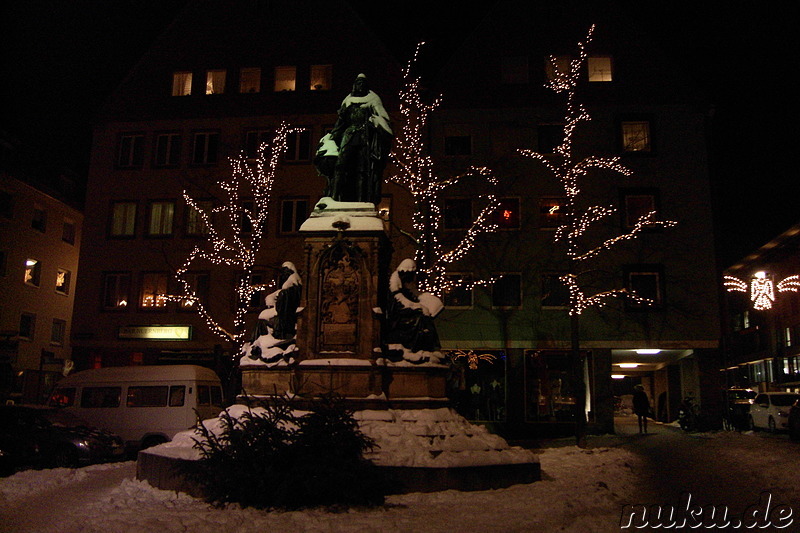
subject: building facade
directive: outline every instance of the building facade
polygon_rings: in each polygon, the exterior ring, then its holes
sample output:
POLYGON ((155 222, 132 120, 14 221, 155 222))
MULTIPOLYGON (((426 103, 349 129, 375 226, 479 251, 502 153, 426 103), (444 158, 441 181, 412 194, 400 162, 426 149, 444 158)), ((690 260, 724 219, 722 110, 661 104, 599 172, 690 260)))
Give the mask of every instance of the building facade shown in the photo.
MULTIPOLYGON (((291 136, 273 191, 259 282, 273 279, 282 261, 303 262, 303 240, 298 230, 325 187, 312 164, 317 141, 336 120, 336 111, 358 73, 365 73, 399 129, 400 64, 365 22, 346 6, 316 9, 280 3, 241 2, 221 13, 209 6, 190 5, 134 69, 105 108, 95 129, 74 336, 76 367, 192 361, 224 370, 236 349, 212 334, 203 319, 165 297, 175 289, 174 273, 202 236, 202 228, 182 199, 183 191, 210 206, 217 202, 213 185, 231 171, 226 158, 251 150, 283 121, 305 129, 291 136)), ((562 22, 568 14, 500 2, 439 72, 432 89, 444 95, 444 105, 433 115, 424 135, 438 172, 446 179, 474 165, 491 167, 499 183, 489 191, 482 182, 466 179, 439 200, 444 212, 443 243, 456 243, 480 209, 479 195, 491 191, 499 196, 498 232, 482 237, 451 273, 461 279, 496 279, 494 285, 448 291, 437 325, 443 349, 483 354, 475 369, 455 364, 449 383, 456 407, 469 418, 490 423, 511 436, 571 427, 575 397, 565 357, 571 343, 564 288, 556 280, 566 269, 563 252, 553 240, 562 198, 557 181, 542 165, 520 156, 519 148, 551 153, 563 132, 564 103, 544 89, 548 54, 570 54, 589 26, 562 22)), ((616 399, 638 382, 646 384, 660 419, 673 420, 683 395, 707 400, 700 381, 717 377, 718 320, 705 133, 708 109, 663 58, 651 56, 644 37, 613 16, 605 28, 599 24, 580 93, 593 118, 578 138, 581 155, 619 155, 635 174, 625 180, 604 175, 586 184, 586 205, 615 204, 619 209, 602 231, 623 233, 646 211, 679 223, 675 228, 647 230, 596 262, 596 288, 626 287, 647 295, 656 304, 647 308, 622 300, 581 315, 581 349, 587 353, 588 416, 596 431, 612 431, 616 399)), ((385 184, 380 208, 394 251, 391 268, 413 253, 412 198, 399 186, 385 184)), ((198 293, 216 313, 232 315, 236 272, 216 268, 193 273, 198 293)))
POLYGON ((797 281, 800 270, 800 254, 797 249, 800 242, 800 225, 795 225, 737 263, 725 268, 723 282, 726 290, 723 309, 724 345, 724 371, 726 386, 750 388, 758 392, 777 391, 800 392, 800 349, 797 336, 800 332, 800 300, 797 281))

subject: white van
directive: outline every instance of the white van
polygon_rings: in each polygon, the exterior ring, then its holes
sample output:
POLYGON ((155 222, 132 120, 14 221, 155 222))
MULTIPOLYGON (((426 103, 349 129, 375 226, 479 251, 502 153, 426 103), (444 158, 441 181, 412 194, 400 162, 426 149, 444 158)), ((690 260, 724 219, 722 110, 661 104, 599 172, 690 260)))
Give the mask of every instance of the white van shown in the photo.
POLYGON ((118 434, 125 440, 128 447, 142 449, 171 440, 175 434, 194 426, 198 416, 202 419, 214 418, 221 412, 223 400, 221 383, 216 373, 210 369, 193 365, 112 367, 81 371, 62 379, 57 385, 50 399, 50 406, 60 407, 72 412, 90 424, 118 434))

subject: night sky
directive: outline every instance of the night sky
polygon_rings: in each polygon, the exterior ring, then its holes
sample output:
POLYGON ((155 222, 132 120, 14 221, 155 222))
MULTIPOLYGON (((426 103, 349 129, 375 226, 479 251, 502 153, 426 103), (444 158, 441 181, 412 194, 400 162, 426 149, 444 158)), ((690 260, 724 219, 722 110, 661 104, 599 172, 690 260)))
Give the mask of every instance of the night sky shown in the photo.
MULTIPOLYGON (((800 184, 792 161, 798 149, 798 83, 794 79, 798 66, 795 6, 789 1, 630 2, 619 0, 620 4, 681 61, 699 86, 707 90, 715 106, 714 130, 711 142, 720 266, 727 266, 800 220, 796 208, 800 184)), ((4 2, 0 15, 3 70, 2 85, 2 130, 32 147, 43 164, 61 163, 86 176, 92 115, 187 0, 27 0, 19 2, 4 2)), ((372 2, 353 0, 355 7, 371 25, 397 44, 398 52, 410 54, 416 41, 424 39, 446 51, 441 35, 461 35, 479 21, 482 13, 459 2, 422 2, 417 0, 372 2), (393 17, 375 6, 402 6, 393 17)))

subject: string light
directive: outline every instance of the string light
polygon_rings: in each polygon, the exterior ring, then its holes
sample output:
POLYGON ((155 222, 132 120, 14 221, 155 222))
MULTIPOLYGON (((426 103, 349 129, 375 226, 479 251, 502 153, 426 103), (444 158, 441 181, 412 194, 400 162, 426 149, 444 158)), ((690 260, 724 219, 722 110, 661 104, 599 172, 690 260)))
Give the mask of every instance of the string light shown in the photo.
POLYGON ((417 45, 412 58, 403 70, 403 87, 400 93, 400 111, 404 124, 395 139, 395 146, 389 157, 399 171, 386 179, 407 189, 412 196, 414 207, 412 218, 416 241, 415 260, 422 274, 419 283, 419 290, 441 296, 445 292, 457 287, 467 288, 492 283, 494 279, 469 281, 448 278, 447 272, 450 267, 465 257, 474 246, 478 236, 497 230, 497 225, 491 221, 492 215, 499 208, 500 202, 494 193, 478 196, 485 205, 459 242, 446 252, 439 239, 442 223, 441 201, 443 191, 469 176, 483 177, 493 187, 498 182, 487 167, 472 167, 465 173, 443 180, 437 175, 432 158, 427 155, 424 133, 430 114, 438 108, 442 101, 441 95, 428 104, 421 97, 420 78, 412 74, 424 41, 417 45))
POLYGON ((224 201, 219 205, 210 209, 205 208, 184 190, 183 197, 188 206, 198 214, 206 230, 203 241, 195 246, 181 267, 176 270, 176 277, 182 289, 182 294, 166 296, 168 300, 179 302, 184 308, 192 309, 204 318, 209 329, 223 340, 238 344, 242 342, 246 333, 245 318, 249 301, 256 292, 270 288, 273 284, 252 284, 255 261, 263 243, 272 189, 280 161, 287 149, 287 136, 303 130, 281 123, 270 140, 261 144, 255 160, 248 159, 244 151, 230 161, 232 170, 230 175, 216 184, 223 192, 224 201), (236 287, 237 305, 233 320, 233 327, 225 327, 219 319, 213 316, 193 287, 190 269, 200 262, 208 262, 213 265, 229 267, 241 273, 236 287), (252 198, 252 207, 243 203, 242 198, 252 198))
POLYGON ((728 275, 723 276, 723 286, 730 292, 741 292, 745 293, 749 292, 750 299, 753 303, 753 308, 757 310, 767 310, 771 309, 775 300, 775 288, 779 292, 797 292, 800 287, 800 275, 793 275, 785 278, 776 284, 773 284, 771 277, 765 272, 761 271, 755 273, 751 279, 749 284, 746 282, 734 276, 728 275))
POLYGON ((587 48, 592 40, 595 27, 591 25, 585 40, 578 43, 578 57, 569 61, 567 68, 563 68, 555 55, 548 57, 553 74, 545 86, 556 93, 566 95, 565 124, 562 142, 556 147, 553 154, 544 154, 528 149, 518 150, 522 155, 538 161, 558 179, 564 191, 563 223, 555 230, 554 241, 566 243, 566 254, 572 263, 571 273, 558 278, 569 288, 570 315, 580 314, 588 307, 604 305, 608 299, 623 296, 638 305, 652 305, 654 301, 641 297, 625 288, 606 291, 587 296, 579 285, 576 272, 582 272, 581 263, 592 258, 624 241, 633 239, 644 230, 656 227, 671 227, 677 224, 673 221, 660 221, 656 219, 656 211, 642 215, 628 232, 605 240, 598 245, 587 249, 581 238, 600 221, 615 213, 616 209, 611 206, 591 206, 580 212, 578 206, 581 180, 588 178, 591 171, 600 170, 616 173, 626 177, 631 175, 632 171, 620 162, 620 157, 607 157, 591 156, 578 160, 573 151, 574 136, 580 124, 591 120, 589 113, 577 100, 577 89, 581 73, 588 57, 587 48))

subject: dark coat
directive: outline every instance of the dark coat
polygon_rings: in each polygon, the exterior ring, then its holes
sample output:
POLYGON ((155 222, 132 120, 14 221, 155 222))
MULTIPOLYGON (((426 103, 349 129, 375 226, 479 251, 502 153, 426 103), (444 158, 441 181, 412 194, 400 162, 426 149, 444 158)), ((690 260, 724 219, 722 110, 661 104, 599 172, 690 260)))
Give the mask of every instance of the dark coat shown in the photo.
POLYGON ((648 416, 650 411, 650 405, 649 400, 646 394, 643 390, 635 390, 633 396, 633 409, 635 414, 639 416, 648 416))

